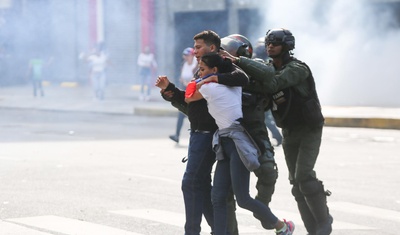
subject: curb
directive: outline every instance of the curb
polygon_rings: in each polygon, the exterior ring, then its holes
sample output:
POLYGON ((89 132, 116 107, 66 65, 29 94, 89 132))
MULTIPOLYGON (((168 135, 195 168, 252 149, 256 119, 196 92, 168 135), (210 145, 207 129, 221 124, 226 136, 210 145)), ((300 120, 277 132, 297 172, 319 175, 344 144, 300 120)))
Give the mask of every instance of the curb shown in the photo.
POLYGON ((176 117, 178 113, 178 111, 170 108, 163 108, 157 107, 159 108, 140 107, 134 107, 133 113, 134 115, 143 116, 161 116, 176 117))
POLYGON ((60 85, 61 87, 70 88, 78 87, 80 85, 76 82, 61 82, 60 85))
MULTIPOLYGON (((65 81, 60 83, 56 83, 46 82, 44 85, 52 86, 60 90, 53 89, 51 99, 35 99, 30 96, 31 90, 31 86, 4 88, 0 89, 2 91, 0 97, 0 109, 25 109, 53 111, 99 113, 117 115, 131 115, 155 117, 177 117, 179 111, 159 98, 154 97, 148 102, 139 102, 139 98, 140 85, 125 85, 120 87, 116 86, 111 89, 114 95, 119 97, 118 99, 110 100, 112 102, 98 103, 88 100, 90 89, 77 82, 71 82, 65 81), (67 93, 73 90, 77 90, 77 92, 67 93)), ((325 126, 336 127, 370 128, 383 129, 400 130, 400 107, 346 107, 326 106, 324 114, 325 120, 325 126)))
MULTIPOLYGON (((347 117, 349 118, 341 117, 325 117, 325 126, 336 127, 341 127, 364 128, 389 129, 400 130, 400 119, 384 118, 355 118, 347 117)), ((134 107, 134 115, 145 116, 177 116, 178 111, 170 108, 152 107, 134 107)))
POLYGON ((345 127, 366 128, 388 129, 400 130, 400 120, 398 119, 382 118, 343 118, 325 117, 325 124, 326 126, 337 127, 345 127))

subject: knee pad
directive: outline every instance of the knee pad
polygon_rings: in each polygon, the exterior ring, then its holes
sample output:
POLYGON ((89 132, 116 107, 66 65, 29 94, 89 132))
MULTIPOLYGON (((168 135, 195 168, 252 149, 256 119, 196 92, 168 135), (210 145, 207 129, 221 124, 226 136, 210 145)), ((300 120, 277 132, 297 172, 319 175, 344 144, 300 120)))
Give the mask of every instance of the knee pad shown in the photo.
POLYGON ((291 192, 295 199, 298 204, 301 203, 305 203, 305 197, 301 191, 300 192, 300 188, 299 185, 294 185, 292 188, 291 192))
POLYGON ((321 193, 324 193, 324 187, 322 183, 323 182, 316 179, 312 179, 314 180, 303 181, 299 183, 299 188, 301 193, 305 196, 309 196, 321 193))
POLYGON ((275 185, 276 181, 278 177, 278 173, 277 168, 275 163, 271 162, 265 162, 260 165, 260 167, 255 171, 254 171, 258 179, 257 184, 268 185, 275 185))
POLYGON ((300 190, 299 185, 293 185, 291 192, 293 196, 297 199, 297 198, 304 197, 304 196, 300 190))

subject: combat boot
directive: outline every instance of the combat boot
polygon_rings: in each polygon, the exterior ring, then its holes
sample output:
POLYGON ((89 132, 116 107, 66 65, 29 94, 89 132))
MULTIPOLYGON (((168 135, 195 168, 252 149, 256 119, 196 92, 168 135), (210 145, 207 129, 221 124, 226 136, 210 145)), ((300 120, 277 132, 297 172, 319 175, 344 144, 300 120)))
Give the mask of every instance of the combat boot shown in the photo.
POLYGON ((292 194, 295 198, 300 215, 304 225, 308 233, 308 235, 316 235, 317 225, 317 223, 313 215, 310 210, 303 194, 301 193, 298 185, 294 185, 292 189, 292 194))
POLYGON ((332 230, 333 217, 329 214, 329 209, 327 205, 327 198, 326 200, 327 195, 331 195, 329 191, 325 192, 323 188, 322 182, 318 181, 321 185, 321 189, 316 193, 309 195, 311 194, 309 194, 305 196, 305 200, 311 212, 312 213, 317 224, 316 235, 327 235, 331 234, 332 230))

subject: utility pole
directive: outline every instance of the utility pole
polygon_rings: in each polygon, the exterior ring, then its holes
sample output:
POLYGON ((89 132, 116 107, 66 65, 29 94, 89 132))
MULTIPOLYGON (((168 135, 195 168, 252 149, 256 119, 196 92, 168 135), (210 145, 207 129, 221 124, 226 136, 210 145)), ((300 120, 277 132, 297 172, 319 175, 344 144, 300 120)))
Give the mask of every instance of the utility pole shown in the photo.
POLYGON ((239 25, 238 12, 235 5, 234 0, 225 0, 225 4, 226 10, 228 14, 228 34, 238 33, 239 29, 239 25))

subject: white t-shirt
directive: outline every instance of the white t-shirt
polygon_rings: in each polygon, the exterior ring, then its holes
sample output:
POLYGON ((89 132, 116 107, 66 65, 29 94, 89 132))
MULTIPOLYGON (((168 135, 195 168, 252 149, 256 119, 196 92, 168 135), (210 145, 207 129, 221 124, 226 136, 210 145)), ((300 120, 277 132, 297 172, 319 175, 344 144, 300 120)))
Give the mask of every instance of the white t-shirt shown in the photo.
POLYGON ((138 59, 137 64, 141 67, 151 68, 152 67, 157 67, 157 64, 152 53, 144 54, 146 53, 140 53, 138 57, 138 59))
POLYGON ((202 85, 199 91, 202 95, 207 101, 208 107, 209 112, 216 121, 217 126, 221 129, 229 127, 236 120, 243 117, 242 110, 242 97, 241 95, 242 91, 242 87, 232 87, 212 82, 202 85))
POLYGON ((192 80, 194 75, 194 72, 193 72, 197 65, 197 61, 194 57, 193 60, 191 64, 188 64, 188 63, 186 60, 182 67, 181 74, 181 78, 186 84, 192 80))
POLYGON ((88 57, 88 62, 89 60, 93 72, 102 72, 105 70, 107 63, 107 56, 103 53, 99 53, 101 54, 95 54, 88 57))

